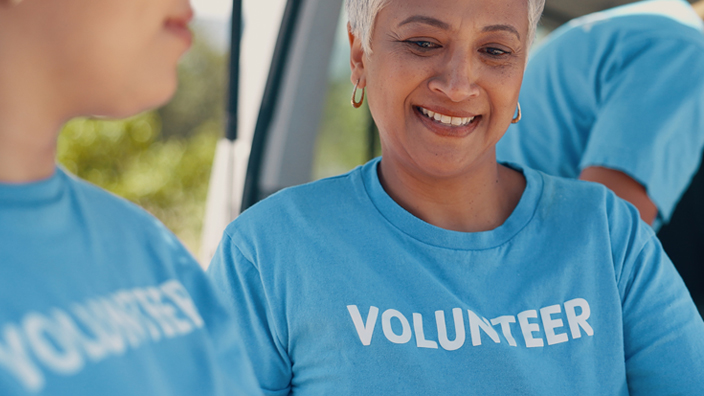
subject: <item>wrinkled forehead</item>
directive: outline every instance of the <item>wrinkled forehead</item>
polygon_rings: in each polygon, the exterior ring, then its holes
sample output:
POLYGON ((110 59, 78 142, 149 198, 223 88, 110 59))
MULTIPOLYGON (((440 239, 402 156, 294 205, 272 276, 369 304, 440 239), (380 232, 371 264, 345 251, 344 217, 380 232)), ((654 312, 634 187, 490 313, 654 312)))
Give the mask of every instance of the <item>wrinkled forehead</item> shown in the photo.
POLYGON ((435 0, 431 1, 423 0, 385 0, 384 5, 374 19, 375 28, 382 27, 376 25, 384 24, 383 28, 395 28, 412 25, 424 25, 451 32, 456 32, 462 29, 471 28, 479 31, 486 30, 504 30, 518 36, 520 40, 525 40, 529 30, 528 2, 524 0, 435 0))

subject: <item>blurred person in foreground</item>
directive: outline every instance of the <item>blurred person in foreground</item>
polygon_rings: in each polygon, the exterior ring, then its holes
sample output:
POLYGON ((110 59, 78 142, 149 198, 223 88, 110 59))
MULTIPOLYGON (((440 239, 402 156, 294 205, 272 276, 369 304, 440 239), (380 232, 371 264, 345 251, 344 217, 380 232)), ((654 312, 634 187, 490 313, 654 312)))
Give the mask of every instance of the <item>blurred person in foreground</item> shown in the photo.
POLYGON ((543 0, 348 0, 354 106, 362 104, 364 87, 371 112, 380 132, 382 156, 346 174, 285 190, 246 210, 228 227, 209 270, 236 316, 260 385, 267 395, 627 395, 704 395, 704 325, 682 281, 649 226, 640 220, 637 210, 601 185, 554 177, 517 165, 497 163, 494 147, 512 122, 519 122, 517 101, 529 49, 543 5, 543 0))
POLYGON ((96 115, 111 117, 126 117, 166 102, 176 89, 176 62, 192 43, 187 24, 193 16, 188 0, 0 0, 0 241, 0 393, 4 395, 219 395, 260 394, 254 387, 252 368, 244 356, 240 338, 232 330, 232 317, 228 315, 204 274, 183 246, 155 218, 131 204, 70 175, 55 165, 56 138, 63 123, 74 117, 96 115))
MULTIPOLYGON (((554 32, 529 60, 519 99, 524 116, 520 123, 511 126, 497 147, 497 159, 518 163, 554 175, 598 182, 606 186, 638 208, 641 217, 657 231, 671 220, 677 204, 687 189, 700 164, 704 140, 704 0, 695 4, 696 9, 683 0, 654 0, 639 2, 592 14, 573 20, 554 32)), ((665 243, 665 249, 681 272, 697 304, 704 309, 704 262, 678 258, 681 249, 698 248, 704 241, 688 248, 682 244, 665 243)), ((695 230, 682 230, 685 234, 695 230)))

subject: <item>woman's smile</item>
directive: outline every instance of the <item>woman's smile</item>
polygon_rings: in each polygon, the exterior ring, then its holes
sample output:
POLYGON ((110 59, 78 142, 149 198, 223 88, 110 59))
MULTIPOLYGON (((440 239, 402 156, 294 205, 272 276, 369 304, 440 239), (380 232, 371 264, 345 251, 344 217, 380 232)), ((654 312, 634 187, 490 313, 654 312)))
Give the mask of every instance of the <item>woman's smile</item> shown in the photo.
POLYGON ((413 106, 414 113, 430 131, 440 136, 447 137, 465 137, 474 131, 481 120, 481 115, 471 115, 464 113, 459 113, 438 109, 435 107, 413 106))

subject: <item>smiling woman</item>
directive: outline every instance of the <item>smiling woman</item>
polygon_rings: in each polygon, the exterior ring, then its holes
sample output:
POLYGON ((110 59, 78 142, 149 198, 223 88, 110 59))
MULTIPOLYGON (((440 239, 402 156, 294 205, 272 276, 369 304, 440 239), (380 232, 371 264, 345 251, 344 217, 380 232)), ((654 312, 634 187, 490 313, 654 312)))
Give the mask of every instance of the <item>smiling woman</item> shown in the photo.
POLYGON ((527 56, 528 24, 526 4, 521 0, 506 0, 499 3, 471 2, 460 10, 440 4, 428 13, 421 1, 389 2, 377 15, 371 43, 372 54, 365 53, 362 43, 351 34, 352 81, 359 81, 360 88, 368 87, 369 106, 380 133, 383 157, 380 166, 380 177, 390 195, 412 213, 437 226, 458 231, 485 231, 501 225, 518 202, 523 189, 523 180, 519 173, 496 165, 492 149, 509 126, 517 104, 517 100, 527 56), (456 187, 486 185, 481 197, 469 198, 473 191, 456 187), (497 6, 511 11, 498 14, 493 12, 497 6), (431 197, 432 193, 443 194, 440 200, 431 197), (459 204, 473 201, 473 206, 459 204))
POLYGON ((285 190, 244 211, 228 228, 208 271, 239 317, 238 328, 251 341, 246 346, 262 390, 268 394, 460 395, 469 393, 494 395, 649 394, 668 393, 701 394, 704 382, 694 374, 704 370, 704 325, 679 277, 649 227, 640 221, 637 211, 600 185, 551 177, 525 167, 497 162, 494 148, 512 122, 520 122, 518 99, 529 48, 543 3, 524 0, 348 0, 351 81, 355 88, 354 104, 365 98, 380 134, 382 156, 346 174, 285 190))

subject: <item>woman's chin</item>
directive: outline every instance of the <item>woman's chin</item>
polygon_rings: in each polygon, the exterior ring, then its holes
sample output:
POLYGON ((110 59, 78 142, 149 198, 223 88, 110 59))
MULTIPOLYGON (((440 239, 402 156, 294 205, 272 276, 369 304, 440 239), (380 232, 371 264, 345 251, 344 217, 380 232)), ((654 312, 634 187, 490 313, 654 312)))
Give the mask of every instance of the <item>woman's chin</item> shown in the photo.
POLYGON ((130 117, 143 112, 157 108, 169 102, 176 92, 176 84, 170 87, 166 87, 158 90, 153 90, 147 94, 137 95, 126 95, 121 101, 111 100, 107 100, 108 104, 98 109, 94 109, 90 113, 93 117, 117 119, 130 117))
POLYGON ((445 162, 446 163, 434 163, 427 166, 422 170, 425 174, 428 177, 432 180, 438 181, 455 179, 465 177, 468 173, 466 164, 445 162))
POLYGON ((447 152, 443 154, 431 152, 417 153, 404 161, 397 161, 390 157, 382 157, 393 167, 405 168, 405 173, 413 174, 417 178, 437 181, 454 179, 465 176, 473 170, 477 166, 482 159, 478 158, 473 162, 468 160, 467 156, 447 152), (403 162, 404 164, 398 163, 403 162))

